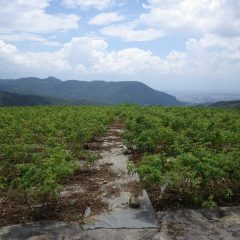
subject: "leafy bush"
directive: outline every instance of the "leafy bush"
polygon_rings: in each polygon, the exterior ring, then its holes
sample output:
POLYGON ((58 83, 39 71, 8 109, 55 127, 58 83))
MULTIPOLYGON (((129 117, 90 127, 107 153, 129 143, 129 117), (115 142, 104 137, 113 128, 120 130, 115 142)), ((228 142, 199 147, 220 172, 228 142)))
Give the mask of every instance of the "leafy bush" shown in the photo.
POLYGON ((77 166, 81 166, 80 161, 89 164, 95 160, 96 156, 85 149, 87 143, 102 135, 106 131, 107 125, 111 122, 119 111, 111 107, 79 107, 57 106, 55 107, 23 107, 1 108, 0 114, 0 189, 14 199, 24 198, 33 216, 39 218, 47 218, 46 214, 53 212, 59 197, 59 193, 63 179, 71 175, 77 166))
POLYGON ((75 168, 74 159, 70 152, 62 149, 58 147, 52 149, 47 152, 43 156, 36 154, 33 158, 32 163, 23 163, 17 165, 18 176, 12 183, 12 187, 24 193, 25 200, 33 215, 34 216, 41 219, 45 218, 48 213, 49 209, 53 210, 56 205, 56 201, 58 200, 61 181, 68 176, 73 172, 75 168))
POLYGON ((212 207, 225 202, 230 202, 239 195, 240 191, 240 118, 240 112, 236 110, 225 110, 202 108, 180 108, 138 107, 134 106, 125 111, 124 117, 125 125, 125 131, 122 135, 127 146, 138 152, 141 156, 140 160, 135 166, 143 184, 150 189, 154 187, 159 188, 167 184, 167 191, 173 191, 178 194, 179 199, 185 199, 184 204, 189 205, 208 207, 212 207))

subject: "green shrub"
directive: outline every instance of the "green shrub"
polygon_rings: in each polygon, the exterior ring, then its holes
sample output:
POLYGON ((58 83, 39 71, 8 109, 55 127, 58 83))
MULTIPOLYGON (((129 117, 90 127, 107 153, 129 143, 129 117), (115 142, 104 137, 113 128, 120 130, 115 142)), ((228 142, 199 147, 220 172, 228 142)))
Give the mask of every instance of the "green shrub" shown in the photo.
POLYGON ((12 183, 12 187, 24 193, 26 204, 28 205, 29 209, 35 218, 44 219, 49 212, 50 207, 51 211, 56 207, 56 203, 58 199, 59 195, 59 191, 61 187, 61 181, 68 176, 74 171, 75 167, 74 163, 74 159, 69 151, 64 150, 59 147, 57 147, 48 151, 43 154, 36 154, 33 159, 33 162, 25 164, 25 163, 17 165, 18 177, 12 183))
POLYGON ((147 107, 138 107, 134 106, 124 113, 125 127, 125 131, 123 135, 124 140, 128 147, 132 148, 140 154, 140 159, 135 167, 143 184, 150 189, 153 187, 160 187, 167 183, 168 185, 167 191, 172 192, 178 195, 179 199, 184 199, 183 203, 189 206, 194 205, 206 207, 212 207, 225 202, 230 202, 239 195, 240 187, 240 112, 236 110, 224 110, 204 108, 179 108, 147 107))

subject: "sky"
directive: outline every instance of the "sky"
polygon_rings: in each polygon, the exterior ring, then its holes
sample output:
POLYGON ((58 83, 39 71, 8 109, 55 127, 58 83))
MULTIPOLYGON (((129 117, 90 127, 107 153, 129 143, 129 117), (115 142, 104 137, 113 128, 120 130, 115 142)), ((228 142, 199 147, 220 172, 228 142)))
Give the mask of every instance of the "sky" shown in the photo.
POLYGON ((240 0, 0 0, 0 78, 9 79, 32 76, 43 78, 54 76, 63 80, 73 79, 90 81, 95 80, 118 81, 141 81, 158 90, 173 91, 203 91, 240 92, 240 0))

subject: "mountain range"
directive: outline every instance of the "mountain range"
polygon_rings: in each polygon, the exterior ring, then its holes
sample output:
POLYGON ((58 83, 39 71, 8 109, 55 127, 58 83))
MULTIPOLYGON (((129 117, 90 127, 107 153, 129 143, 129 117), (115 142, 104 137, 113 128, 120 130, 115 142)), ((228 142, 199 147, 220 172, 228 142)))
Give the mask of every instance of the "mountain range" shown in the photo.
POLYGON ((132 81, 113 82, 97 81, 90 81, 92 82, 74 80, 62 81, 54 77, 50 77, 43 79, 32 77, 27 78, 13 79, 3 80, 5 79, 0 79, 0 91, 2 91, 2 100, 4 95, 13 101, 14 95, 9 95, 15 92, 17 101, 26 101, 26 105, 31 104, 31 100, 26 100, 28 94, 30 99, 37 104, 34 105, 46 105, 67 104, 71 105, 94 104, 104 104, 108 105, 124 103, 147 105, 179 106, 183 104, 173 96, 169 94, 155 90, 140 82, 132 81))
POLYGON ((56 98, 46 97, 34 95, 27 95, 15 93, 0 91, 0 106, 40 106, 61 105, 97 105, 101 104, 98 102, 94 102, 94 101, 79 99, 81 100, 75 99, 77 100, 71 99, 66 99, 56 98))
POLYGON ((222 108, 239 108, 240 110, 240 100, 236 100, 232 101, 220 101, 210 105, 211 107, 222 108))

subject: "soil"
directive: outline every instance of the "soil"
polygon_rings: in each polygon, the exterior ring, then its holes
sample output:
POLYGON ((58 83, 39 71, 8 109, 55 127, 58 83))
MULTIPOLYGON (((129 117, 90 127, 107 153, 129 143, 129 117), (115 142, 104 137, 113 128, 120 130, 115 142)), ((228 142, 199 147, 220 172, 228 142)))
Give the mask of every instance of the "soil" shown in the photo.
MULTIPOLYGON (((90 207, 93 215, 98 214, 107 210, 109 206, 104 202, 101 199, 102 186, 107 183, 119 177, 111 171, 109 164, 103 164, 100 169, 91 168, 87 168, 76 171, 64 184, 64 189, 69 189, 73 186, 80 186, 81 192, 72 193, 70 196, 64 196, 60 198, 56 208, 51 215, 46 216, 46 220, 72 221, 76 222, 83 223, 84 219, 83 217, 87 207, 90 207)), ((15 199, 11 199, 8 195, 3 195, 0 202, 1 215, 0 216, 0 226, 12 225, 15 224, 24 223, 35 220, 32 216, 30 211, 26 204, 19 199, 24 199, 21 197, 15 199)), ((120 189, 107 188, 106 196, 108 197, 115 196, 119 193, 120 189)))
POLYGON ((136 198, 142 195, 142 189, 139 183, 140 182, 134 181, 132 182, 130 182, 122 185, 122 187, 129 190, 132 194, 132 195, 136 197, 136 198))
MULTIPOLYGON (((111 169, 111 164, 103 164, 97 167, 94 163, 90 166, 86 166, 78 170, 69 178, 64 182, 63 187, 65 193, 60 198, 54 211, 49 211, 52 215, 45 216, 46 220, 72 221, 80 223, 84 223, 84 213, 89 206, 91 210, 91 215, 100 214, 98 213, 105 212, 108 208, 108 204, 102 200, 100 196, 103 195, 109 198, 120 195, 120 188, 106 185, 115 179, 119 178, 118 174, 113 172, 111 169)), ((22 195, 15 199, 5 193, 0 193, 0 207, 1 211, 0 216, 0 226, 12 225, 16 224, 29 222, 35 220, 32 216, 31 212, 24 201, 22 195)), ((121 122, 115 122, 109 126, 109 131, 105 134, 109 137, 107 141, 112 141, 117 143, 121 141, 120 133, 111 129, 121 129, 123 125, 121 122)), ((95 141, 87 145, 88 149, 96 154, 103 149, 103 142, 100 138, 95 141)), ((111 148, 111 146, 106 148, 111 148)))
MULTIPOLYGON (((84 222, 84 214, 87 208, 91 208, 91 215, 96 215, 107 211, 109 206, 106 202, 102 200, 102 197, 106 198, 119 197, 121 191, 130 191, 136 198, 142 194, 142 190, 139 182, 135 181, 116 186, 110 185, 114 180, 119 179, 119 175, 111 169, 111 163, 106 163, 99 165, 93 163, 91 166, 86 166, 74 172, 75 173, 63 183, 63 192, 57 204, 55 211, 49 211, 49 215, 44 217, 48 220, 71 221, 82 223, 84 222)), ((23 200, 25 198, 20 195, 14 199, 13 194, 0 192, 0 226, 13 225, 13 224, 24 223, 35 220, 32 216, 31 211, 23 200)), ((159 199, 161 189, 152 187, 148 192, 149 197, 156 211, 162 211, 168 209, 179 209, 189 205, 183 197, 179 195, 177 191, 167 191, 164 195, 162 199, 159 199)), ((123 128, 123 123, 119 121, 116 121, 110 125, 104 137, 98 138, 94 142, 87 144, 87 149, 99 156, 102 150, 110 151, 114 146, 118 146, 121 141, 121 134, 119 130, 123 128), (104 142, 108 144, 103 145, 104 142)), ((133 163, 137 163, 142 155, 132 150, 129 154, 133 163)), ((231 205, 236 205, 239 203, 240 197, 235 200, 236 204, 231 203, 231 205)), ((197 208, 200 206, 190 206, 197 208)))
POLYGON ((31 222, 32 218, 29 215, 29 211, 27 207, 24 203, 19 200, 16 199, 15 201, 8 201, 6 198, 6 196, 2 196, 1 198, 0 207, 1 211, 0 220, 0 226, 12 225, 20 223, 24 223, 30 220, 31 222))
MULTIPOLYGON (((161 211, 171 210, 190 209, 188 208, 195 209, 201 209, 202 207, 203 206, 196 204, 191 203, 193 202, 189 202, 189 198, 186 194, 185 196, 181 195, 177 189, 173 189, 169 190, 164 193, 162 198, 160 200, 160 196, 161 192, 159 187, 151 186, 153 187, 148 188, 147 191, 148 195, 153 206, 156 212, 161 211)), ((236 195, 234 199, 231 199, 231 201, 227 201, 221 198, 220 198, 216 201, 217 205, 217 206, 224 207, 230 207, 239 206, 240 198, 240 194, 236 195)), ((130 157, 130 161, 135 164, 137 164, 140 160, 142 156, 141 154, 136 151, 131 151, 130 157)))

